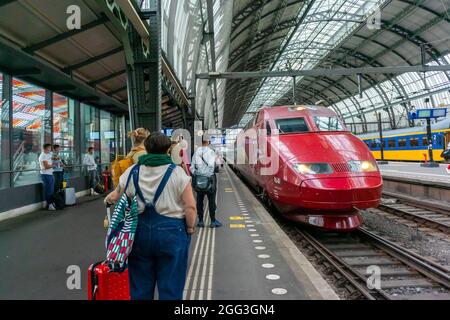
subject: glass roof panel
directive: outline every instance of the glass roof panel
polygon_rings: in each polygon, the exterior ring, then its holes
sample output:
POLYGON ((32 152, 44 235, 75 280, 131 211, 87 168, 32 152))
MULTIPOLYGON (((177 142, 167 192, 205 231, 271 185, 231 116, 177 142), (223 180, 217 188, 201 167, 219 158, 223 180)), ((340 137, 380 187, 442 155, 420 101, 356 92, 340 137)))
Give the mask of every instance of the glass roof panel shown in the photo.
MULTIPOLYGON (((294 26, 290 33, 295 32, 292 37, 285 50, 281 55, 277 62, 272 66, 271 70, 305 69, 309 69, 313 68, 355 28, 371 14, 374 12, 383 1, 371 0, 342 0, 338 1, 318 0, 313 3, 305 18, 296 30, 294 26)), ((258 109, 264 105, 269 106, 275 104, 292 86, 290 78, 269 78, 264 80, 260 89, 250 104, 248 110, 253 111, 258 109)), ((244 116, 241 120, 239 125, 244 126, 249 118, 244 116)), ((308 6, 305 4, 299 14, 299 17, 303 15, 308 6)), ((301 80, 300 76, 297 80, 301 80)))

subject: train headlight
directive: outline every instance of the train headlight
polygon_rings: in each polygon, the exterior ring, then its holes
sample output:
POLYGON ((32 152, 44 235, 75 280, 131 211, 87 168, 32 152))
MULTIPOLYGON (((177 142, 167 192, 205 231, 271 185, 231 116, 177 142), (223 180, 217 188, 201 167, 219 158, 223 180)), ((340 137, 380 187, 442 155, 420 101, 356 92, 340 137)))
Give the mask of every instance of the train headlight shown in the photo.
POLYGON ((375 172, 379 170, 375 161, 366 160, 362 161, 358 161, 354 160, 356 161, 349 161, 349 164, 352 172, 375 172))
POLYGON ((333 173, 333 170, 329 164, 325 163, 298 163, 293 165, 293 167, 298 173, 303 174, 328 174, 333 173))

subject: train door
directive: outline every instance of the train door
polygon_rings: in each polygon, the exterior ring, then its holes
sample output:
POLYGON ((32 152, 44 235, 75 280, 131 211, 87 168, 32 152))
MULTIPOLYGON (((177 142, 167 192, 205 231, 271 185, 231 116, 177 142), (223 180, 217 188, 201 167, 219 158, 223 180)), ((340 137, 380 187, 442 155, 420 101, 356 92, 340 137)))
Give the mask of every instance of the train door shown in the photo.
POLYGON ((444 134, 444 150, 446 149, 450 149, 448 148, 450 141, 450 131, 446 132, 444 134))

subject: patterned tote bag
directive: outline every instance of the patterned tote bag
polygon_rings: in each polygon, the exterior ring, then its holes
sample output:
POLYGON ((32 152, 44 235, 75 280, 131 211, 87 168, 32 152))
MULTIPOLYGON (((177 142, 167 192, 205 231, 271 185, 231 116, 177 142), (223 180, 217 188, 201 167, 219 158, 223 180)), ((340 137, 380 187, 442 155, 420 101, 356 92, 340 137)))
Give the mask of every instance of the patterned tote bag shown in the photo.
POLYGON ((138 213, 137 196, 129 197, 125 194, 131 179, 134 175, 139 175, 139 166, 135 166, 131 171, 127 181, 123 195, 115 206, 109 226, 105 243, 107 250, 105 262, 109 265, 111 271, 122 272, 127 268, 127 258, 131 251, 133 244, 138 221, 138 213))

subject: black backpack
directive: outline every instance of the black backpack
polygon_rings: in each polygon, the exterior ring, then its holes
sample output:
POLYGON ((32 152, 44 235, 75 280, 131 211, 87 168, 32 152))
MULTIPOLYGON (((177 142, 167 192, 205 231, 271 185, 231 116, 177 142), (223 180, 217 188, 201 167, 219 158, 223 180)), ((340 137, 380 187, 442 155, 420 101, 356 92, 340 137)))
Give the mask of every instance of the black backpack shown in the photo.
POLYGON ((65 201, 64 194, 64 190, 62 190, 58 192, 53 194, 52 200, 54 205, 57 210, 63 210, 65 207, 65 201))

